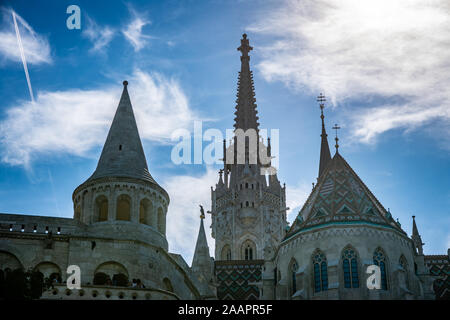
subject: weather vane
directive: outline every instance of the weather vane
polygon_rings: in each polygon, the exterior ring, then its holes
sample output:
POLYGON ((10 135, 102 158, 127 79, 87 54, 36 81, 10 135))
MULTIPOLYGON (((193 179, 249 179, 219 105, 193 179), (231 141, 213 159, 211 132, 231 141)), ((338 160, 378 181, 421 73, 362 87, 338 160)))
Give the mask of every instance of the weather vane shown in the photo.
POLYGON ((335 124, 335 126, 331 129, 334 129, 336 131, 336 135, 335 139, 336 143, 335 148, 336 146, 336 152, 338 152, 339 145, 338 144, 338 129, 342 128, 337 125, 339 124, 335 124))

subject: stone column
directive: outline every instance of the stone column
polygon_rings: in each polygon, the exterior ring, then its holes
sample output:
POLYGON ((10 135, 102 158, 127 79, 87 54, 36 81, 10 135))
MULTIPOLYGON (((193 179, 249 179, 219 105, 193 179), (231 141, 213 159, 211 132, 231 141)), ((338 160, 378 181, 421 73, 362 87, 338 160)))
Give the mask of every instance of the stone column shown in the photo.
POLYGON ((133 190, 130 195, 131 199, 131 201, 130 206, 131 204, 130 213, 130 221, 132 222, 139 223, 139 216, 140 206, 139 201, 138 190, 137 188, 133 190))
POLYGON ((112 221, 116 220, 116 194, 114 185, 110 185, 110 189, 108 203, 108 221, 112 221))
POLYGON ((328 262, 328 291, 327 293, 328 299, 339 299, 339 261, 337 260, 332 260, 328 262))

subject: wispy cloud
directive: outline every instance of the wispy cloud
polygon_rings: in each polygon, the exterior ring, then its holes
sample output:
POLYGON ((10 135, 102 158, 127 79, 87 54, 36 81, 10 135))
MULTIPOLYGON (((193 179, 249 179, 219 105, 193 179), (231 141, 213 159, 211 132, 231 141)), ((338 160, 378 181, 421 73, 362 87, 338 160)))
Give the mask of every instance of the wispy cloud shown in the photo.
POLYGON ((115 34, 115 30, 108 26, 99 26, 93 19, 86 15, 85 17, 86 23, 86 27, 84 27, 82 33, 83 37, 89 39, 93 46, 90 50, 92 52, 102 52, 106 48, 113 38, 115 34))
POLYGON ((306 200, 310 192, 311 192, 312 186, 309 186, 305 183, 298 183, 297 185, 291 186, 286 186, 286 205, 291 209, 287 213, 287 220, 291 223, 296 217, 302 206, 306 200))
POLYGON ((261 50, 264 56, 258 67, 266 79, 281 81, 295 90, 305 90, 311 93, 325 92, 331 99, 334 105, 350 101, 359 106, 351 118, 354 138, 365 143, 373 143, 379 135, 391 129, 400 128, 409 130, 423 126, 438 119, 450 124, 450 43, 447 36, 450 32, 450 4, 443 0, 424 1, 416 0, 400 1, 380 0, 376 1, 338 0, 299 1, 287 0, 278 9, 263 13, 258 22, 249 27, 251 31, 273 36, 273 42, 261 50))
MULTIPOLYGON (((75 90, 38 92, 35 103, 20 101, 7 108, 6 115, 0 123, 1 160, 12 165, 18 165, 29 166, 34 158, 40 155, 57 154, 63 153, 81 156, 89 156, 89 151, 95 146, 103 145, 122 91, 121 85, 110 85, 101 88, 89 90, 75 90)), ((129 91, 141 137, 143 139, 162 141, 169 141, 173 131, 179 128, 189 128, 194 116, 187 99, 183 91, 176 80, 167 78, 157 73, 150 74, 140 70, 136 70, 129 79, 129 91)))
POLYGON ((151 24, 151 21, 145 18, 143 14, 139 14, 131 7, 128 8, 132 16, 132 19, 126 27, 122 29, 122 32, 126 38, 132 45, 135 51, 139 51, 147 45, 148 41, 151 37, 151 36, 143 34, 143 27, 147 25, 151 24))
MULTIPOLYGON (((35 64, 52 63, 50 47, 48 41, 44 36, 37 34, 34 30, 19 14, 15 13, 22 41, 24 53, 29 64, 35 64)), ((3 61, 8 61, 21 62, 22 60, 17 40, 11 9, 1 8, 2 16, 2 27, 0 30, 0 55, 3 61)))
MULTIPOLYGON (((208 167, 206 172, 198 177, 189 175, 173 176, 163 182, 163 186, 170 195, 171 201, 168 212, 167 219, 167 234, 171 252, 181 252, 188 263, 191 263, 199 230, 200 220, 200 213, 199 204, 203 205, 205 212, 211 208, 211 196, 209 192, 211 186, 215 186, 218 180, 218 172, 211 167, 208 167)), ((208 213, 205 220, 205 230, 210 251, 211 256, 214 256, 214 240, 211 236, 211 219, 208 213)))

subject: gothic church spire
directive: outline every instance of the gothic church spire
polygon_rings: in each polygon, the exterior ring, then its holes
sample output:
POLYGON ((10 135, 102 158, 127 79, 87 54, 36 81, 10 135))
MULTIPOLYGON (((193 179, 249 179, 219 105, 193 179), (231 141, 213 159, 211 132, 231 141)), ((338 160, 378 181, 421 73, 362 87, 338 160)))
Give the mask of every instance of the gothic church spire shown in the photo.
POLYGON ((321 112, 322 129, 321 138, 321 144, 320 157, 319 172, 318 179, 321 176, 328 164, 331 160, 331 156, 329 147, 328 143, 327 134, 325 129, 324 120, 324 116, 323 112, 324 106, 324 102, 326 101, 325 96, 323 96, 321 92, 320 94, 317 98, 318 103, 319 101, 321 112))
POLYGON ((243 34, 243 38, 241 40, 241 46, 237 50, 242 52, 241 61, 241 70, 239 74, 238 85, 238 90, 236 104, 235 120, 234 129, 241 129, 245 131, 251 128, 257 131, 259 126, 257 113, 253 79, 253 75, 249 65, 250 58, 249 53, 253 48, 249 45, 249 41, 246 34, 243 34))

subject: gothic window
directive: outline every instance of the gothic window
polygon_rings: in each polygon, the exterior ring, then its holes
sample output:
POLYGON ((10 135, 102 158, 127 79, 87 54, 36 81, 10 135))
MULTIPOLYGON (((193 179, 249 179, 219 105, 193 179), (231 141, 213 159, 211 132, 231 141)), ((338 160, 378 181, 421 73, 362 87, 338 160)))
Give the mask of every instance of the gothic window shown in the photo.
POLYGON ((243 250, 242 255, 244 260, 252 260, 256 259, 256 247, 253 241, 250 240, 246 240, 243 244, 242 246, 243 250))
POLYGON ((120 195, 117 200, 117 213, 116 218, 117 220, 121 220, 130 221, 131 213, 130 214, 131 204, 131 200, 129 196, 127 195, 120 195))
POLYGON ((98 196, 96 200, 96 213, 95 217, 96 217, 95 221, 97 222, 106 221, 108 220, 108 201, 106 197, 107 196, 98 196))
POLYGON ((252 202, 252 207, 254 207, 254 202, 252 202))
POLYGON ((246 201, 246 207, 249 207, 249 203, 250 202, 246 201))
POLYGON ((327 261, 325 256, 321 251, 317 250, 313 255, 313 269, 314 287, 314 291, 317 292, 324 291, 328 290, 328 282, 327 265, 327 261))
POLYGON ((254 188, 254 184, 251 184, 251 188, 253 191, 254 188))
POLYGON ((289 283, 290 281, 290 289, 291 295, 295 294, 296 290, 297 292, 296 281, 296 273, 298 270, 298 264, 296 260, 294 259, 291 260, 289 268, 288 273, 290 276, 289 283))
POLYGON ((248 189, 248 183, 245 183, 245 188, 248 189))
POLYGON ((240 203, 241 208, 243 208, 243 203, 240 203))
POLYGON ((342 260, 344 276, 344 288, 359 288, 358 264, 358 261, 356 253, 354 249, 350 247, 343 249, 342 260))
POLYGON ((221 259, 224 260, 231 260, 231 250, 229 245, 225 245, 222 250, 221 255, 221 259))
POLYGON ((387 290, 388 286, 387 285, 387 272, 386 268, 387 260, 385 255, 382 249, 381 248, 377 248, 374 253, 373 258, 374 264, 380 267, 381 277, 381 287, 383 290, 387 290))

